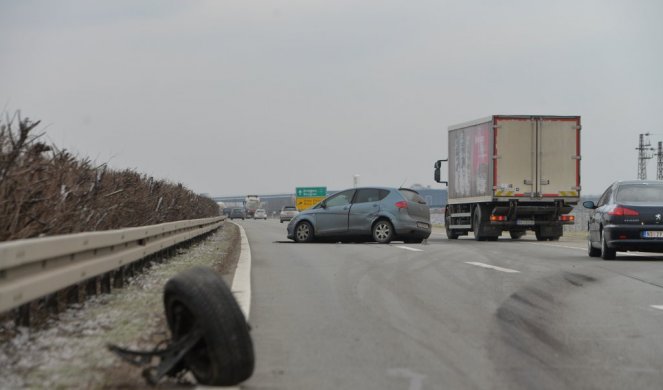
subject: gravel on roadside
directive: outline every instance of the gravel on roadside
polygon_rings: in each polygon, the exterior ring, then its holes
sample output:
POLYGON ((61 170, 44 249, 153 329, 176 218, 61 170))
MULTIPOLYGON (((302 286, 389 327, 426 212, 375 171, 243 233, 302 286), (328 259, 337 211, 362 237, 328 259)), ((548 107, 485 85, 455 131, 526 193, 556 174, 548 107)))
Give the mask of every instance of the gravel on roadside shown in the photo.
MULTIPOLYGON (((230 286, 239 253, 239 229, 233 223, 224 223, 223 227, 202 241, 160 263, 153 263, 142 273, 131 279, 124 288, 88 299, 85 303, 72 306, 51 320, 42 329, 12 328, 12 323, 0 324, 0 328, 13 332, 17 335, 0 345, 0 389, 21 389, 25 388, 46 389, 85 389, 146 388, 147 384, 141 375, 141 369, 125 363, 107 350, 106 345, 110 343, 133 349, 149 350, 154 348, 158 342, 169 338, 162 302, 162 290, 167 280, 179 272, 194 266, 208 266, 217 270, 230 286)), ((175 379, 168 379, 160 387, 173 387, 175 379)))

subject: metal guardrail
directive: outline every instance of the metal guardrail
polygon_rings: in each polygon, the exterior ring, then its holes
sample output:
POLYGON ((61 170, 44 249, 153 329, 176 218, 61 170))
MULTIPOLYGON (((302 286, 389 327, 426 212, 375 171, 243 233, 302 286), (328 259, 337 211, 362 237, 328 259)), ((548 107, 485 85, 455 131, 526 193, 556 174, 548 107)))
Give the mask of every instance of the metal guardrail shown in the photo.
POLYGON ((181 221, 148 226, 98 232, 90 232, 40 238, 18 240, 0 243, 0 313, 19 307, 24 304, 117 269, 178 244, 216 229, 223 223, 225 217, 210 218, 181 221))

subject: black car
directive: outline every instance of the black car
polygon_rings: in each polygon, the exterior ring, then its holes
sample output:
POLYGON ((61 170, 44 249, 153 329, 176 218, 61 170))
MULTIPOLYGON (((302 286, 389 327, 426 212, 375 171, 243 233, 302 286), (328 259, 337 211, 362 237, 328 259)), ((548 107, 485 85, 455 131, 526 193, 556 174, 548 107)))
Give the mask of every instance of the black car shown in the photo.
POLYGON ((620 181, 614 183, 605 191, 596 204, 591 201, 584 202, 583 206, 593 210, 588 223, 588 256, 596 257, 600 256, 606 260, 614 259, 617 251, 630 251, 663 252, 663 181, 620 181))

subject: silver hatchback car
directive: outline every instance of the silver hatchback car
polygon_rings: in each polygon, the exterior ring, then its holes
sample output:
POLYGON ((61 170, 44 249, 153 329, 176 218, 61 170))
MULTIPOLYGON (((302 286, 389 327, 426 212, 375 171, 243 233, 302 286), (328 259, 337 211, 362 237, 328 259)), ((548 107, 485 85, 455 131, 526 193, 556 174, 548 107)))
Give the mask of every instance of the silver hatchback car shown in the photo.
POLYGON ((393 240, 402 240, 408 243, 420 243, 431 235, 430 210, 425 201, 416 191, 404 188, 371 187, 345 190, 328 197, 312 208, 301 212, 291 220, 287 228, 287 237, 297 242, 310 242, 317 238, 369 238, 380 243, 387 243, 393 240))

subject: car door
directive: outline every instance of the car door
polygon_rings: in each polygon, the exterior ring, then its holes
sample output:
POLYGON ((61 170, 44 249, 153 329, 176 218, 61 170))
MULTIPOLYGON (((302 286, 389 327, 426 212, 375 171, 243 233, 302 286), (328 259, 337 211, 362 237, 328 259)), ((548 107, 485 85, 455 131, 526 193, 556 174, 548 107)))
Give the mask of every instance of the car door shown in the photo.
POLYGON ((329 236, 344 235, 348 233, 348 221, 351 202, 356 190, 352 189, 335 194, 323 202, 324 206, 317 210, 315 218, 316 223, 315 230, 315 234, 319 236, 329 236))
POLYGON ((349 231, 351 234, 362 235, 366 235, 371 233, 372 223, 377 216, 380 210, 380 202, 382 193, 387 191, 373 188, 357 189, 357 191, 350 209, 349 218, 349 231))

